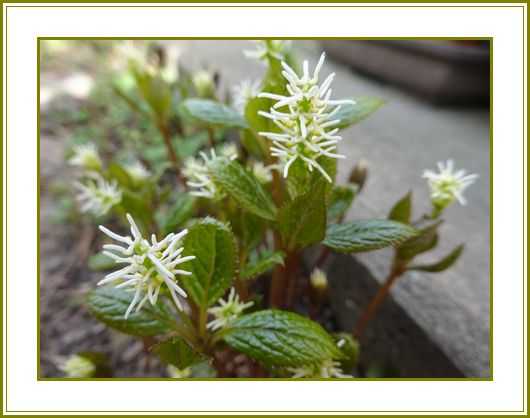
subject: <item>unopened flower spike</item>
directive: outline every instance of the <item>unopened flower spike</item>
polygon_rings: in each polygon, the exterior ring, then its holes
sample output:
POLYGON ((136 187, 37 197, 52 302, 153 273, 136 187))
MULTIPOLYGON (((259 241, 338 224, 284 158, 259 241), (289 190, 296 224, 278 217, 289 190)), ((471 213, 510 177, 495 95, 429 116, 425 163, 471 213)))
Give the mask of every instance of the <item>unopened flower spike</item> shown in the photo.
POLYGON ((331 183, 331 177, 317 161, 319 157, 323 156, 337 159, 346 157, 337 153, 337 144, 342 139, 338 134, 339 130, 336 126, 341 120, 335 117, 343 104, 355 104, 354 100, 331 100, 332 91, 330 87, 335 74, 330 74, 319 86, 319 75, 325 60, 325 53, 322 54, 312 74, 310 74, 308 61, 304 61, 302 75, 298 75, 285 61, 281 63, 283 68, 282 75, 288 81, 286 88, 290 95, 286 96, 265 92, 257 96, 277 101, 268 112, 259 111, 260 115, 269 119, 277 126, 280 132, 258 132, 263 136, 272 141, 271 154, 279 159, 283 167, 284 178, 288 176, 289 169, 294 162, 299 159, 304 163, 309 171, 317 170, 331 183))
MULTIPOLYGON (((199 197, 218 200, 223 198, 225 196, 224 192, 218 189, 211 178, 208 168, 208 164, 218 156, 217 152, 213 148, 209 150, 209 154, 203 151, 199 152, 200 159, 191 157, 186 160, 183 171, 182 172, 187 181, 186 185, 192 189, 189 194, 199 197)), ((220 149, 219 157, 220 155, 226 157, 232 160, 237 158, 237 148, 233 145, 226 145, 220 149)))
POLYGON ((182 256, 184 249, 181 245, 181 241, 188 232, 187 228, 178 233, 170 233, 159 242, 154 233, 149 241, 142 236, 132 216, 126 214, 130 226, 131 236, 121 236, 100 225, 99 229, 109 237, 120 244, 104 244, 104 254, 111 258, 118 264, 125 264, 123 268, 107 275, 98 285, 112 283, 116 284, 116 288, 122 288, 135 293, 125 315, 126 320, 134 308, 137 313, 149 300, 152 305, 156 305, 162 285, 166 286, 169 291, 174 302, 178 309, 182 310, 182 306, 177 294, 183 298, 187 297, 186 293, 178 284, 177 277, 191 275, 191 273, 177 268, 180 264, 195 259, 195 256, 182 256))
POLYGON ((474 183, 479 176, 476 174, 467 174, 465 170, 461 170, 455 171, 453 160, 447 160, 447 162, 438 162, 439 173, 429 170, 424 170, 423 177, 427 179, 431 193, 431 200, 435 209, 435 213, 439 213, 456 200, 463 205, 467 204, 463 193, 467 187, 474 183))
POLYGON ((238 317, 239 317, 244 310, 252 306, 255 303, 251 301, 243 304, 239 299, 239 297, 236 293, 234 288, 231 289, 227 300, 219 299, 218 306, 208 309, 208 313, 212 314, 216 318, 207 324, 208 328, 214 331, 224 328, 232 322, 238 317))
POLYGON ((102 166, 102 162, 95 145, 91 143, 84 144, 77 145, 72 148, 73 154, 68 161, 69 165, 78 166, 88 170, 99 171, 102 166))
POLYGON ((85 357, 78 355, 73 355, 68 357, 65 361, 58 365, 58 367, 61 371, 65 373, 66 377, 71 378, 88 378, 93 377, 96 371, 96 365, 92 361, 85 357))
POLYGON ((96 216, 102 216, 109 212, 110 209, 121 202, 122 194, 121 190, 115 181, 106 181, 102 176, 95 172, 89 172, 86 176, 87 178, 84 183, 79 181, 74 183, 74 185, 79 192, 77 196, 77 199, 81 205, 80 210, 85 213, 88 212, 96 216))
POLYGON ((315 268, 311 274, 310 277, 310 282, 313 288, 317 290, 326 290, 328 286, 328 281, 326 273, 320 269, 319 268, 315 268))
POLYGON ((124 167, 126 171, 133 181, 137 183, 143 183, 151 174, 140 161, 135 161, 129 164, 124 167))
POLYGON ((329 359, 325 360, 319 364, 313 365, 307 365, 298 367, 288 368, 288 372, 292 373, 292 378, 350 378, 354 376, 345 374, 340 367, 340 362, 329 359))

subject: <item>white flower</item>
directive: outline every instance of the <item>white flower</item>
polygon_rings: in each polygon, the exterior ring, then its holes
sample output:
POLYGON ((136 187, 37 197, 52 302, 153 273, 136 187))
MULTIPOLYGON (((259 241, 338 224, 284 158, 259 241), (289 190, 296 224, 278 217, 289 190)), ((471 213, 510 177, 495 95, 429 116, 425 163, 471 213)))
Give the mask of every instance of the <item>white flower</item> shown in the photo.
POLYGON ((133 161, 135 162, 125 165, 124 167, 126 171, 135 183, 143 183, 151 174, 144 166, 140 161, 133 161))
MULTIPOLYGON (((199 152, 202 161, 196 158, 191 157, 186 160, 182 173, 187 180, 186 185, 193 189, 190 194, 195 196, 218 200, 225 196, 224 192, 218 189, 212 180, 209 173, 208 164, 213 160, 218 157, 214 149, 210 149, 210 155, 204 152, 199 152)), ((226 145, 220 149, 220 154, 232 160, 237 158, 237 148, 233 145, 226 145)))
POLYGON ((314 288, 318 290, 324 290, 327 288, 328 284, 326 273, 320 269, 316 268, 315 268, 311 274, 310 277, 310 282, 313 287, 314 288))
POLYGON ((315 365, 309 365, 293 368, 288 368, 288 371, 293 374, 292 378, 350 378, 354 376, 343 373, 339 362, 330 359, 328 360, 324 360, 321 364, 315 365))
POLYGON ((253 81, 249 80, 244 80, 237 85, 233 87, 233 106, 240 114, 244 114, 246 106, 249 100, 253 99, 259 94, 260 90, 260 81, 258 80, 253 81))
POLYGON ((187 233, 186 229, 176 234, 172 232, 159 242, 153 233, 151 237, 151 242, 143 238, 136 224, 131 216, 126 214, 129 223, 132 236, 121 236, 100 225, 99 229, 108 236, 123 245, 109 244, 104 245, 104 254, 113 259, 117 263, 127 265, 121 269, 107 275, 97 285, 103 285, 109 283, 117 283, 116 288, 126 288, 134 292, 134 296, 125 314, 126 319, 135 307, 137 313, 148 300, 152 305, 156 304, 161 287, 165 284, 169 291, 176 306, 182 311, 182 306, 177 296, 187 297, 186 293, 178 284, 176 276, 181 275, 191 275, 190 272, 177 269, 178 265, 195 258, 195 256, 181 257, 184 249, 180 244, 181 240, 187 233))
POLYGON ((75 145, 72 150, 73 154, 68 161, 70 165, 78 166, 84 168, 88 170, 99 171, 102 166, 102 162, 95 145, 91 143, 75 145))
POLYGON ((65 373, 67 377, 72 378, 88 378, 93 376, 96 370, 94 363, 85 357, 78 355, 72 355, 61 364, 58 367, 61 371, 65 373))
POLYGON ((199 70, 192 75, 192 82, 197 92, 200 97, 207 97, 212 95, 215 91, 215 82, 212 74, 205 70, 199 70))
POLYGON ((185 369, 180 369, 173 365, 167 365, 167 370, 169 377, 176 379, 182 379, 190 377, 192 372, 190 367, 184 368, 185 369))
POLYGON ((76 182, 73 184, 79 191, 77 198, 81 205, 80 210, 83 212, 89 212, 97 216, 105 215, 111 208, 121 202, 122 192, 115 181, 108 182, 100 175, 96 173, 88 173, 86 183, 76 182))
POLYGON ((208 328, 214 331, 225 327, 238 317, 244 310, 252 306, 253 302, 242 303, 239 299, 239 297, 236 293, 234 288, 231 288, 229 295, 226 301, 222 299, 218 300, 219 306, 208 309, 208 313, 212 314, 216 318, 207 324, 208 328))
POLYGON ((454 171, 454 164, 452 160, 447 160, 447 162, 438 162, 439 173, 429 170, 424 170, 423 177, 427 179, 431 192, 431 199, 435 207, 441 210, 457 200, 460 204, 465 205, 466 201, 463 195, 464 190, 474 182, 479 176, 476 174, 466 174, 465 170, 454 171))
POLYGON ((278 60, 284 60, 286 52, 290 49, 291 41, 279 40, 257 40, 252 42, 254 42, 256 46, 256 50, 244 50, 243 52, 246 57, 263 61, 270 57, 274 58, 278 60))
POLYGON ((274 167, 270 166, 266 166, 260 161, 255 161, 252 165, 252 169, 253 173, 259 181, 263 184, 269 183, 272 179, 272 175, 271 171, 274 167))
POLYGON ((273 121, 281 132, 259 132, 259 134, 274 142, 271 148, 271 155, 278 157, 283 165, 284 178, 288 176, 289 167, 298 159, 302 160, 311 172, 315 167, 329 182, 333 182, 329 175, 317 161, 320 156, 324 156, 336 159, 345 157, 336 153, 337 144, 342 139, 338 134, 339 128, 334 128, 341 120, 334 118, 342 104, 355 104, 353 100, 331 100, 332 91, 330 87, 335 74, 331 74, 319 85, 319 74, 325 60, 325 52, 320 58, 312 75, 310 75, 308 61, 303 62, 303 76, 298 76, 294 70, 285 62, 280 63, 284 70, 282 74, 288 82, 286 88, 290 95, 286 96, 269 93, 262 93, 257 96, 277 100, 268 113, 260 110, 259 114, 273 121))

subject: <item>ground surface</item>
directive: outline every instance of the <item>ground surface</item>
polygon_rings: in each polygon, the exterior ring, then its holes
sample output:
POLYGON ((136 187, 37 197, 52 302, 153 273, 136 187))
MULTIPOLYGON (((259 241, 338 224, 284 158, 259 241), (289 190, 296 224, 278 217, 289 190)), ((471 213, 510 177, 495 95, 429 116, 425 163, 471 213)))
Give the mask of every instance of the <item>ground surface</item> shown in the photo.
MULTIPOLYGON (((336 97, 374 95, 386 100, 386 105, 370 118, 345 132, 341 150, 348 158, 340 164, 339 177, 345 179, 354 163, 363 157, 370 165, 370 177, 361 196, 347 218, 385 217, 393 203, 410 189, 414 192, 416 216, 428 207, 428 191, 421 174, 424 169, 434 167, 437 161, 453 158, 458 166, 480 175, 480 179, 467 193, 469 204, 465 207, 455 206, 448 210, 437 255, 442 255, 461 242, 466 242, 466 250, 461 260, 449 271, 436 275, 409 274, 399 282, 393 292, 396 301, 436 342, 458 367, 470 374, 488 375, 489 295, 489 113, 483 109, 443 108, 434 107, 393 87, 357 75, 345 67, 329 61, 325 70, 338 72, 333 89, 336 97)), ((79 303, 83 293, 94 285, 97 279, 78 264, 81 255, 88 250, 75 245, 79 230, 49 222, 57 203, 47 187, 55 177, 68 175, 63 156, 69 133, 67 127, 50 126, 43 120, 41 136, 41 314, 42 375, 57 375, 57 358, 84 349, 101 350, 109 353, 121 376, 158 374, 160 370, 157 364, 134 366, 142 356, 142 345, 124 337, 113 336, 89 316, 79 303)), ((248 42, 185 41, 178 44, 183 50, 182 60, 188 68, 202 67, 220 70, 224 89, 244 78, 258 78, 264 68, 242 56, 241 48, 253 48, 248 42)), ((48 63, 41 77, 41 103, 44 114, 53 105, 73 106, 84 97, 97 70, 81 59, 69 59, 69 61, 48 63)), ((387 269, 388 252, 379 251, 360 256, 376 277, 382 279, 387 269)), ((303 43, 302 52, 314 62, 319 48, 313 43, 303 43)))

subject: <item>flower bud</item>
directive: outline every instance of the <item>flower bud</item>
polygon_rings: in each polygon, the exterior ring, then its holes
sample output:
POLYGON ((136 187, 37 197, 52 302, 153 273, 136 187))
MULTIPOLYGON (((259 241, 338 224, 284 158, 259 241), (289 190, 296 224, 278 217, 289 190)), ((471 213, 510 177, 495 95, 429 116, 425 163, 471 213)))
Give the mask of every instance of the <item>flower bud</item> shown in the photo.
POLYGON ((187 367, 189 368, 180 369, 175 366, 171 365, 170 364, 167 368, 167 372, 169 376, 170 377, 176 379, 182 379, 187 378, 191 376, 191 368, 187 367))
POLYGON ((67 378, 88 378, 93 377, 96 371, 96 365, 91 361, 87 358, 79 355, 71 355, 63 364, 59 365, 59 369, 65 373, 67 378))
POLYGON ((368 174, 368 165, 365 160, 361 159, 353 168, 350 174, 349 178, 349 182, 357 185, 359 191, 361 191, 366 181, 368 174))
POLYGON ((100 171, 102 166, 102 162, 95 145, 90 143, 85 144, 81 144, 73 147, 73 155, 69 158, 68 163, 71 165, 78 166, 91 171, 100 171))
POLYGON ((215 91, 215 81, 213 76, 210 72, 203 70, 199 70, 193 74, 192 78, 192 82, 199 97, 210 97, 214 95, 215 91))
POLYGON ((311 274, 310 279, 311 286, 316 290, 320 292, 324 292, 327 290, 328 284, 326 273, 320 269, 316 268, 311 274))

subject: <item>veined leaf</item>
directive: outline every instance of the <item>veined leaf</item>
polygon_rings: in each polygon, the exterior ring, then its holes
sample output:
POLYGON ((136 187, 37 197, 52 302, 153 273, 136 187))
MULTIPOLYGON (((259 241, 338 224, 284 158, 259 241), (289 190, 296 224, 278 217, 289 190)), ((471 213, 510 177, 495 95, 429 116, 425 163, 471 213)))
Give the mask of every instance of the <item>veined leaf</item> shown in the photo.
POLYGON ((378 98, 372 97, 359 97, 354 99, 356 103, 352 104, 341 105, 340 110, 334 115, 333 119, 338 119, 341 121, 334 127, 345 128, 357 123, 364 119, 381 107, 384 103, 384 101, 378 98))
POLYGON ((236 161, 231 161, 225 158, 216 158, 210 163, 209 168, 214 182, 225 191, 245 209, 250 212, 265 219, 271 220, 275 219, 276 212, 276 208, 271 196, 251 171, 247 170, 236 161))
POLYGON ((205 359, 202 355, 191 348, 188 343, 181 338, 177 337, 173 337, 165 341, 160 342, 152 348, 152 351, 159 356, 164 363, 173 365, 181 369, 183 369, 200 362, 205 359))
POLYGON ((438 242, 438 235, 437 231, 443 220, 439 220, 428 225, 418 230, 418 234, 414 237, 404 242, 398 247, 397 252, 398 257, 403 260, 410 260, 417 255, 428 251, 434 248, 438 242))
POLYGON ((269 251, 264 251, 259 254, 254 253, 245 266, 241 269, 240 278, 243 279, 251 279, 256 277, 266 272, 271 269, 275 266, 279 264, 283 264, 284 260, 284 254, 279 251, 275 252, 269 251))
POLYGON ((174 203, 169 209, 167 213, 159 221, 163 234, 167 235, 171 232, 175 232, 176 228, 181 226, 192 217, 194 208, 195 198, 187 193, 178 193, 174 203))
POLYGON ((192 272, 192 276, 181 276, 183 285, 198 306, 203 307, 212 305, 219 299, 230 286, 234 277, 236 269, 236 245, 235 238, 227 225, 211 218, 205 218, 190 227, 188 233, 183 240, 184 256, 193 255, 197 258, 182 264, 182 269, 192 272))
POLYGON ((464 249, 464 244, 458 246, 445 257, 437 263, 420 265, 414 265, 408 268, 410 270, 414 270, 428 272, 432 273, 441 272, 447 269, 453 265, 457 261, 464 249))
POLYGON ((333 224, 328 226, 325 239, 322 244, 336 251, 345 253, 371 251, 389 246, 395 246, 416 235, 417 231, 413 228, 407 225, 398 222, 387 220, 359 220, 341 224, 333 224))
POLYGON ((330 202, 328 209, 327 214, 328 221, 337 219, 347 212, 351 205, 357 193, 358 189, 357 185, 350 184, 343 186, 334 186, 331 193, 330 202))
POLYGON ((411 214, 411 204, 412 192, 409 191, 404 197, 397 202, 391 210, 388 217, 389 219, 406 224, 410 224, 411 214))
POLYGON ((295 313, 276 310, 265 310, 242 316, 233 323, 223 336, 226 343, 233 348, 270 366, 298 366, 308 364, 317 363, 325 359, 339 359, 343 357, 334 340, 319 324, 295 313))
POLYGON ((204 123, 239 128, 248 128, 247 122, 245 120, 237 111, 219 102, 211 100, 194 98, 184 100, 180 105, 180 109, 182 113, 204 123))
POLYGON ((107 287, 99 287, 89 293, 87 300, 89 310, 98 320, 115 329, 124 333, 137 336, 153 336, 163 334, 173 330, 175 322, 172 315, 161 302, 154 306, 148 303, 138 312, 134 312, 129 315, 128 319, 124 318, 125 313, 132 300, 133 293, 118 289, 107 287))

